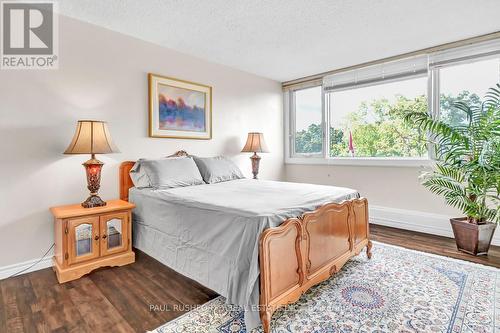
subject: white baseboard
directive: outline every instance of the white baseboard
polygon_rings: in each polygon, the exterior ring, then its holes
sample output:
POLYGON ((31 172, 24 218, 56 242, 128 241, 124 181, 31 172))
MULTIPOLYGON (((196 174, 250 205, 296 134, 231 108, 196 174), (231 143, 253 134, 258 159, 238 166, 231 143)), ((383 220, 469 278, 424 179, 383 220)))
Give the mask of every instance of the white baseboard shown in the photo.
MULTIPOLYGON (((370 223, 425 233, 453 238, 453 232, 449 220, 450 216, 423 212, 419 211, 407 210, 371 205, 369 209, 370 219, 370 223)), ((495 232, 492 241, 492 245, 500 245, 500 232, 495 232)))
POLYGON ((0 267, 0 280, 8 277, 12 275, 25 269, 27 269, 20 274, 24 274, 30 272, 31 272, 50 267, 52 267, 52 255, 45 257, 41 262, 40 258, 27 261, 6 266, 0 267), (40 262, 32 267, 29 267, 39 261, 40 262))

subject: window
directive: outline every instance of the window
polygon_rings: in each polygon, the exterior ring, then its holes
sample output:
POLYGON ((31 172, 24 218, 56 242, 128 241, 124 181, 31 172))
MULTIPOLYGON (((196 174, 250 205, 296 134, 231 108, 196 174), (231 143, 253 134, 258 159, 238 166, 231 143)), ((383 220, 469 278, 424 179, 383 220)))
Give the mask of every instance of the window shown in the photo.
POLYGON ((295 110, 295 118, 293 131, 294 151, 295 154, 321 154, 323 150, 323 136, 322 121, 323 117, 322 108, 322 95, 321 86, 315 86, 317 87, 308 88, 294 91, 293 94, 295 110))
POLYGON ((453 108, 453 103, 462 101, 468 104, 474 104, 478 105, 489 89, 500 81, 500 58, 479 60, 463 64, 454 65, 443 67, 439 69, 440 92, 439 104, 440 108, 439 116, 453 126, 462 124, 466 121, 466 117, 464 113, 453 108))
POLYGON ((339 91, 329 93, 327 97, 329 113, 329 156, 334 157, 405 157, 420 158, 428 156, 425 141, 425 133, 413 130, 404 124, 403 117, 405 111, 411 109, 425 112, 427 108, 427 99, 426 95, 427 83, 427 77, 417 77, 398 81, 339 91))
POLYGON ((436 48, 435 52, 419 54, 406 58, 335 72, 305 84, 299 89, 285 90, 285 106, 288 123, 287 134, 290 139, 286 144, 290 153, 286 157, 286 163, 292 163, 417 166, 428 165, 434 154, 434 146, 427 143, 427 132, 406 126, 403 115, 409 110, 428 112, 454 126, 462 125, 467 120, 465 113, 452 106, 458 101, 479 105, 489 89, 500 82, 500 39, 496 39, 449 49, 436 48))

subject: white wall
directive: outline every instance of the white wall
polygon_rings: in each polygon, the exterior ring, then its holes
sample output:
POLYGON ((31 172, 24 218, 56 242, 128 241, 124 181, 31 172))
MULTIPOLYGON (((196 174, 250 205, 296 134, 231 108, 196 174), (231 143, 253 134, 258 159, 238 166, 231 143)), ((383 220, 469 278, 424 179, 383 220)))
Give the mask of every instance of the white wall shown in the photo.
POLYGON ((53 222, 48 210, 50 206, 82 202, 88 196, 82 163, 90 157, 85 155, 67 156, 62 154, 72 138, 77 119, 96 119, 108 121, 112 137, 122 153, 97 156, 105 163, 100 194, 105 199, 117 198, 118 194, 118 166, 121 161, 143 157, 156 157, 168 155, 180 149, 202 156, 223 154, 233 157, 247 176, 251 176, 249 154, 239 154, 248 131, 263 131, 271 153, 262 155, 260 176, 265 179, 281 179, 283 175, 283 150, 282 97, 280 84, 274 81, 208 62, 72 19, 60 17, 60 69, 51 71, 0 71, 0 173, 2 178, 0 189, 0 267, 41 257, 53 242, 53 222), (169 76, 213 86, 213 139, 208 141, 151 138, 147 136, 147 72, 169 76))
POLYGON ((303 182, 350 187, 358 190, 362 196, 367 197, 371 205, 375 205, 400 209, 423 211, 438 214, 449 214, 460 217, 460 213, 445 205, 441 198, 431 193, 421 185, 418 179, 421 169, 413 167, 395 167, 351 166, 313 165, 296 165, 286 164, 286 179, 290 181, 303 182))

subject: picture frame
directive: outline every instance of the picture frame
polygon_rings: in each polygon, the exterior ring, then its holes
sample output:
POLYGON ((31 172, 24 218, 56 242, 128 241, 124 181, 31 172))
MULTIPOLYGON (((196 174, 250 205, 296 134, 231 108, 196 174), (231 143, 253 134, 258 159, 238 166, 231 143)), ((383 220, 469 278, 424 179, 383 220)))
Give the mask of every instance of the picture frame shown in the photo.
POLYGON ((212 87, 210 86, 184 80, 148 73, 149 111, 149 137, 162 138, 194 139, 209 140, 212 138, 212 87))

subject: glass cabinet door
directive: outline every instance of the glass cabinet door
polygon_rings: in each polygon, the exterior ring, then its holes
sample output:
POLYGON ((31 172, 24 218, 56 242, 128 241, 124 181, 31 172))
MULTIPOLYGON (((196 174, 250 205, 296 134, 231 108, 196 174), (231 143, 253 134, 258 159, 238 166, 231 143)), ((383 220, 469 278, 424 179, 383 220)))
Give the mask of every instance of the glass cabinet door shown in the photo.
POLYGON ((106 220, 107 238, 107 247, 108 249, 112 249, 117 247, 121 247, 123 242, 123 238, 122 240, 123 234, 122 230, 123 228, 123 220, 115 218, 112 219, 107 221, 106 220))
POLYGON ((69 264, 77 263, 95 258, 99 256, 99 217, 85 217, 83 218, 77 218, 68 220, 67 225, 69 237, 68 252, 68 260, 69 264))
POLYGON ((128 236, 128 213, 114 213, 102 217, 100 222, 101 226, 101 255, 107 255, 115 253, 125 251, 128 247, 129 243, 128 236))
POLYGON ((75 250, 77 258, 83 256, 90 254, 92 251, 92 224, 88 223, 83 223, 75 227, 75 237, 76 241, 74 245, 75 245, 75 250))

